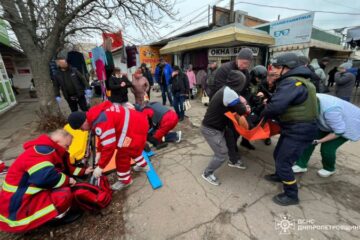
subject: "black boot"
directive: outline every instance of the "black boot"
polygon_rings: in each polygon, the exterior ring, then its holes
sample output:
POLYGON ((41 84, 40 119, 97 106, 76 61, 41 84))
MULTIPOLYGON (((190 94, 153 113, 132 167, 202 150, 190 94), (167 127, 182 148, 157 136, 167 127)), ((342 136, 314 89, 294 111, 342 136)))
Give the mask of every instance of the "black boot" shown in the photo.
POLYGON ((151 149, 148 143, 146 143, 144 150, 146 152, 150 152, 151 150, 151 149))
POLYGON ((250 150, 255 150, 255 148, 247 139, 243 138, 242 139, 242 140, 240 144, 242 146, 250 150))
POLYGON ((149 136, 149 134, 147 140, 155 147, 157 148, 155 149, 159 149, 167 147, 168 144, 164 142, 160 142, 152 136, 149 136))
POLYGON ((297 198, 292 198, 288 196, 284 193, 279 193, 281 194, 276 195, 272 198, 273 202, 279 205, 284 206, 295 205, 299 204, 299 199, 297 198))
POLYGON ((277 174, 268 174, 264 176, 264 179, 270 182, 281 182, 281 180, 277 174))
POLYGON ((271 145, 272 141, 271 142, 271 138, 268 138, 264 140, 264 144, 267 145, 271 145))
POLYGON ((58 219, 56 218, 53 219, 48 222, 47 221, 47 225, 51 226, 52 227, 57 227, 57 226, 69 224, 77 220, 82 217, 84 212, 82 210, 78 209, 70 209, 65 215, 64 217, 58 219))

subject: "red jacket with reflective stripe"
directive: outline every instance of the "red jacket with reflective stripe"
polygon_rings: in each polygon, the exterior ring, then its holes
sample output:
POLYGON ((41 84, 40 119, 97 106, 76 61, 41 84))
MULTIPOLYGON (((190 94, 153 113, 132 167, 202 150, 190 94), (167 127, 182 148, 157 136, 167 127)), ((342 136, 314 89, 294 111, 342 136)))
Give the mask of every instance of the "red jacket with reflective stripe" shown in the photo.
POLYGON ((65 161, 69 161, 69 156, 65 149, 54 142, 46 135, 42 135, 35 139, 24 144, 25 151, 18 157, 10 167, 2 187, 0 194, 0 230, 11 232, 16 232, 27 231, 35 228, 56 217, 58 213, 51 201, 50 193, 54 189, 64 187, 69 185, 69 177, 62 172, 67 171, 72 173, 75 171, 80 175, 84 174, 85 169, 78 169, 67 164, 70 169, 66 170, 65 161))
POLYGON ((111 159, 115 150, 121 151, 125 154, 129 154, 131 155, 138 154, 140 155, 145 146, 149 125, 146 115, 140 112, 130 109, 125 108, 120 105, 106 101, 89 109, 87 113, 87 119, 95 133, 99 137, 98 147, 98 151, 101 152, 101 157, 98 164, 100 168, 105 168, 111 159), (127 123, 127 130, 123 127, 127 123), (128 115, 128 121, 125 120, 128 115))

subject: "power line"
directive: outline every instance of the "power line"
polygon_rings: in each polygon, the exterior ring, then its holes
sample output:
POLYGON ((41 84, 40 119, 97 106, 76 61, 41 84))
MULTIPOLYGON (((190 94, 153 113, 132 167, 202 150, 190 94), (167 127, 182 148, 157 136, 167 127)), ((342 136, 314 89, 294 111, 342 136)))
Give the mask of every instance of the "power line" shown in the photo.
POLYGON ((330 14, 347 15, 360 16, 360 13, 342 12, 325 11, 319 10, 314 10, 304 9, 294 8, 279 6, 270 5, 254 3, 240 1, 236 3, 236 5, 241 3, 244 4, 259 6, 261 7, 276 8, 290 10, 301 11, 312 12, 323 13, 330 14))
MULTIPOLYGON (((199 14, 195 16, 195 17, 188 21, 186 23, 172 31, 162 36, 160 39, 164 39, 164 38, 181 29, 185 27, 187 27, 195 23, 193 21, 207 11, 209 10, 207 9, 206 9, 199 14)), ((214 5, 219 4, 221 2, 225 0, 218 0, 216 1, 215 1, 214 5)), ((201 21, 207 18, 209 16, 207 16, 205 17, 198 21, 201 21)), ((209 5, 205 5, 202 7, 207 6, 209 5)), ((194 10, 193 12, 195 12, 194 10)), ((189 15, 191 15, 190 13, 189 15)))
MULTIPOLYGON (((162 39, 181 29, 188 25, 191 25, 194 20, 199 17, 204 13, 208 11, 206 10, 204 11, 203 11, 199 14, 193 18, 189 21, 179 27, 174 30, 173 30, 167 34, 161 37, 161 39, 162 39)), ((207 15, 206 18, 208 17, 207 15)))
POLYGON ((360 12, 360 9, 347 6, 347 5, 342 4, 338 2, 334 2, 329 0, 323 0, 326 2, 330 3, 334 5, 339 6, 339 5, 353 10, 356 9, 354 10, 359 10, 360 12))

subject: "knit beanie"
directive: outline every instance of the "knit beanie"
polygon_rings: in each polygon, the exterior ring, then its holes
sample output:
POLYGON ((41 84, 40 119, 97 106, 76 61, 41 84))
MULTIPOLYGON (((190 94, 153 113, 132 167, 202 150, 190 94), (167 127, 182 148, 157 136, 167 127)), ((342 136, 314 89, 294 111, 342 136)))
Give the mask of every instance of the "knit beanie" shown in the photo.
POLYGON ((227 77, 226 84, 226 85, 232 89, 237 93, 239 94, 243 89, 245 85, 246 81, 246 77, 245 76, 241 71, 237 70, 231 70, 227 77))
POLYGON ((80 129, 80 128, 86 120, 86 113, 84 112, 76 111, 71 113, 68 118, 68 122, 71 127, 71 128, 76 129, 80 129))
POLYGON ((342 63, 339 67, 339 68, 343 68, 347 70, 351 68, 352 67, 352 63, 348 62, 344 62, 346 63, 342 63))
POLYGON ((238 54, 237 57, 237 59, 242 59, 252 61, 253 59, 253 53, 251 49, 249 48, 242 48, 238 54))

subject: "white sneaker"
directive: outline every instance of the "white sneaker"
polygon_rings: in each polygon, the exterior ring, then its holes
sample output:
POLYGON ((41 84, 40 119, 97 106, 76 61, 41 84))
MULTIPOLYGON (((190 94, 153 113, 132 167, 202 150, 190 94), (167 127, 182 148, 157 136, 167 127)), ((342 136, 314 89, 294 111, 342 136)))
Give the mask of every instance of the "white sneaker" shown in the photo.
POLYGON ((119 181, 115 182, 112 186, 111 184, 111 189, 115 191, 119 191, 128 187, 132 184, 133 180, 132 180, 127 184, 125 184, 119 181))
POLYGON ((325 178, 330 176, 334 174, 335 174, 336 171, 328 171, 324 169, 322 169, 318 171, 318 175, 321 177, 325 178))
POLYGON ((208 182, 213 185, 218 186, 220 185, 220 183, 216 177, 212 174, 211 174, 206 177, 204 174, 204 172, 202 175, 203 179, 207 181, 208 182))
POLYGON ((183 132, 179 131, 177 133, 177 138, 176 143, 179 143, 181 141, 182 133, 183 132))
POLYGON ((147 165, 144 167, 139 166, 135 165, 133 168, 134 171, 139 172, 148 172, 150 169, 148 165, 147 165))
POLYGON ((240 160, 238 160, 235 164, 230 161, 228 161, 228 166, 234 168, 245 169, 247 168, 244 162, 240 160))
POLYGON ((302 173, 307 172, 307 168, 301 168, 300 166, 296 165, 295 164, 292 168, 293 172, 296 173, 302 173))

